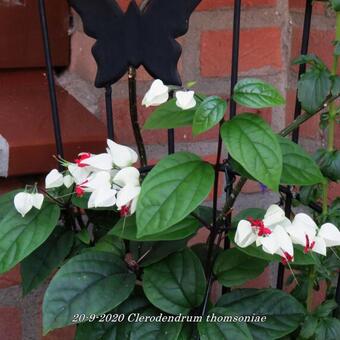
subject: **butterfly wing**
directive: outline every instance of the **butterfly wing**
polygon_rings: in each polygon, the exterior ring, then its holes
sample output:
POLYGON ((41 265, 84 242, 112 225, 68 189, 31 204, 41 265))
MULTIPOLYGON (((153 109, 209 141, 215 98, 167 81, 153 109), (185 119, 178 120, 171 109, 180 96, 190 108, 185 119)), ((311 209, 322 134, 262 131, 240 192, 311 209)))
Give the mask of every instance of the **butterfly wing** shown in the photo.
POLYGON ((97 40, 92 49, 92 52, 97 63, 98 69, 95 83, 96 87, 104 87, 105 85, 112 84, 119 80, 125 73, 128 67, 128 58, 124 43, 125 37, 125 18, 124 13, 119 6, 114 0, 70 0, 70 4, 80 16, 83 23, 85 34, 97 40))
POLYGON ((189 25, 189 19, 192 13, 201 0, 150 0, 144 9, 142 17, 143 23, 143 41, 144 45, 143 52, 142 63, 146 69, 154 78, 158 78, 162 80, 167 84, 177 85, 181 85, 181 80, 177 68, 178 61, 180 57, 182 49, 180 45, 175 39, 183 35, 187 32, 189 25))

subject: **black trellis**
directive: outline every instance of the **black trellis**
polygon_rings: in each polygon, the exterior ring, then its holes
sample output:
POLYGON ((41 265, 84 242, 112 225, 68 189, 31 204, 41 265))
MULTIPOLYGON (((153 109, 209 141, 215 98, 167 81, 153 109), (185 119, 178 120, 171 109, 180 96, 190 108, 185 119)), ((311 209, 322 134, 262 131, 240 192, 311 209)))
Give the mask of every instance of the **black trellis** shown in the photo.
MULTIPOLYGON (((232 193, 234 179, 236 174, 228 167, 228 160, 221 162, 222 148, 222 141, 219 135, 217 154, 215 168, 215 177, 213 203, 213 219, 212 232, 208 244, 208 253, 206 266, 206 270, 208 277, 208 290, 209 292, 213 281, 212 266, 215 241, 218 235, 222 235, 219 231, 220 226, 217 220, 217 204, 218 200, 219 172, 225 173, 226 183, 225 191, 227 201, 232 193)), ((49 90, 52 117, 54 130, 56 150, 59 156, 63 158, 63 146, 57 99, 56 95, 52 61, 48 31, 48 25, 46 15, 45 0, 38 0, 46 64, 49 90)), ((236 114, 236 103, 232 98, 234 86, 236 85, 238 78, 239 47, 241 19, 241 0, 234 0, 233 38, 232 43, 232 66, 230 88, 230 107, 229 118, 232 119, 236 114)), ((129 72, 129 83, 130 109, 135 136, 137 138, 135 129, 138 127, 136 88, 136 83, 135 70, 130 67, 129 72)), ((301 54, 307 54, 310 34, 312 13, 312 0, 306 0, 305 13, 301 50, 301 54)), ((106 84, 105 89, 106 110, 107 124, 107 134, 110 139, 114 139, 114 124, 112 104, 112 89, 111 84, 106 84)), ((285 213, 288 218, 291 214, 293 194, 290 187, 285 187, 281 186, 280 190, 285 196, 285 213)), ((174 129, 168 129, 168 153, 171 154, 175 152, 175 134, 174 129)), ((284 266, 280 264, 278 269, 277 282, 277 288, 282 290, 284 281, 284 266)), ((301 114, 302 110, 301 105, 296 95, 296 102, 294 116, 295 119, 301 114)), ((142 163, 141 172, 146 173, 152 169, 152 166, 148 166, 146 160, 141 159, 142 163)), ((231 212, 223 222, 226 234, 231 224, 231 212)), ((336 301, 340 305, 340 276, 339 274, 336 292, 336 301)), ((292 134, 292 139, 295 143, 299 143, 299 129, 295 129, 292 134)), ((304 64, 299 67, 299 79, 306 69, 304 64)), ((205 312, 208 304, 208 299, 207 295, 203 305, 203 313, 205 312)), ((312 203, 311 208, 320 213, 320 207, 312 203)), ((225 236, 225 248, 229 247, 228 239, 225 236)), ((143 155, 144 151, 139 149, 139 153, 143 155)))

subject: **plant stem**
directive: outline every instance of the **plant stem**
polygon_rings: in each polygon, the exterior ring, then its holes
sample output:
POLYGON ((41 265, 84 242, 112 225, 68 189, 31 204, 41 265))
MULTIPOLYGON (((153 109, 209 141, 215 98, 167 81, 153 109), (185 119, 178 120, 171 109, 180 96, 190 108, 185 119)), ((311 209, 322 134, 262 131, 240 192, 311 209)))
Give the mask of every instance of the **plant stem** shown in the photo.
MULTIPOLYGON (((334 149, 335 128, 336 120, 336 104, 333 100, 329 104, 329 117, 328 121, 327 140, 327 151, 331 153, 334 149)), ((328 211, 328 198, 330 181, 328 179, 323 183, 322 190, 322 215, 327 217, 328 211)), ((340 12, 336 12, 336 42, 340 42, 340 12)), ((332 77, 337 75, 338 61, 338 56, 334 53, 333 60, 333 65, 331 73, 332 77)))

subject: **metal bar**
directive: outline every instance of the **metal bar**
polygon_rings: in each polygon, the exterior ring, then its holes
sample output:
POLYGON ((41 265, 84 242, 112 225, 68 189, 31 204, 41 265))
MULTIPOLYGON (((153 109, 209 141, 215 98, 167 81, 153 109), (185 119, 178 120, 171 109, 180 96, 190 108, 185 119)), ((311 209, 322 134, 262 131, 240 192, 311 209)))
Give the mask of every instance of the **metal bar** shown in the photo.
POLYGON ((338 305, 337 309, 334 312, 334 316, 338 318, 340 317, 340 272, 338 275, 337 288, 336 286, 335 300, 338 305))
POLYGON ((52 60, 50 45, 49 37, 47 20, 45 2, 44 0, 39 0, 39 12, 43 41, 44 50, 47 75, 49 90, 50 101, 54 132, 56 148, 57 153, 59 157, 64 158, 63 146, 62 139, 59 114, 56 92, 52 60))
POLYGON ((169 129, 168 132, 168 154, 174 154, 175 152, 175 130, 173 129, 169 129))
POLYGON ((112 100, 112 89, 111 85, 107 85, 105 88, 105 97, 106 109, 107 129, 107 134, 109 139, 114 140, 114 130, 113 119, 112 100))
MULTIPOLYGON (((241 15, 241 0, 234 0, 233 26, 232 56, 231 80, 230 85, 230 109, 229 120, 235 117, 237 113, 237 105, 233 98, 234 88, 237 83, 238 79, 239 59, 240 35, 241 15)), ((228 200, 232 191, 233 185, 233 175, 230 171, 230 169, 226 169, 226 199, 228 200)), ((230 212, 225 220, 225 227, 227 231, 231 224, 232 215, 230 212)), ((230 241, 228 237, 226 231, 224 242, 224 249, 230 249, 230 241)), ((230 289, 226 287, 222 287, 222 293, 224 294, 230 291, 230 289)))
POLYGON ((136 69, 130 65, 128 73, 129 93, 129 100, 130 112, 131 122, 136 143, 140 159, 141 166, 143 167, 147 165, 147 159, 146 152, 140 127, 138 118, 137 101, 136 77, 136 69))
MULTIPOLYGON (((304 55, 308 53, 308 50, 310 34, 313 7, 312 0, 306 0, 305 13, 303 28, 302 42, 301 47, 301 54, 304 55)), ((284 277, 285 267, 280 263, 279 265, 277 279, 277 289, 283 289, 284 281, 284 277)), ((292 197, 289 187, 288 187, 285 204, 285 212, 287 217, 290 218, 291 213, 292 197)), ((296 101, 295 106, 294 119, 298 118, 301 114, 302 110, 301 104, 298 99, 298 91, 296 94, 296 101)), ((299 127, 293 131, 292 136, 292 141, 298 144, 299 138, 299 127)), ((298 79, 300 79, 302 74, 306 73, 306 64, 300 64, 299 70, 298 79)))

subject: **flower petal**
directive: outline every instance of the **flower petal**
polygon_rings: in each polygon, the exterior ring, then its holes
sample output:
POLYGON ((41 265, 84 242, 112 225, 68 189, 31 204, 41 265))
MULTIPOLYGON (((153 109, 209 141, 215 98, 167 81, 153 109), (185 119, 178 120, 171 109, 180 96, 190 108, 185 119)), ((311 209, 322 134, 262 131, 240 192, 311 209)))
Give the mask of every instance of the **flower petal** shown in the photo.
POLYGON ((50 189, 59 187, 63 185, 63 175, 56 169, 54 169, 50 171, 50 173, 46 176, 45 181, 45 185, 46 189, 50 189))
POLYGON ((113 165, 113 161, 111 155, 110 155, 106 153, 102 153, 104 154, 95 155, 80 162, 81 165, 85 166, 89 166, 97 170, 101 170, 108 171, 112 169, 113 165))
POLYGON ((137 162, 138 158, 138 156, 136 152, 132 149, 126 146, 121 145, 114 142, 110 140, 107 140, 109 154, 111 155, 114 164, 119 167, 122 168, 129 167, 133 164, 137 162))
POLYGON ((68 167, 68 169, 74 180, 76 184, 80 184, 86 181, 87 178, 89 177, 90 173, 89 169, 88 169, 84 167, 82 168, 75 164, 70 164, 68 167))
POLYGON ((234 240, 237 245, 242 248, 246 248, 247 247, 256 241, 257 237, 253 230, 253 229, 250 222, 246 220, 241 220, 238 224, 234 240))
POLYGON ((139 177, 140 179, 140 175, 139 170, 133 167, 128 167, 119 171, 114 178, 114 183, 118 184, 118 185, 123 187, 129 184, 135 186, 139 186, 140 184, 139 177))
POLYGON ((196 104, 195 96, 194 98, 195 92, 193 91, 177 91, 176 94, 176 100, 177 98, 176 105, 179 107, 184 110, 187 110, 195 107, 197 103, 196 104))
POLYGON ((166 102, 169 98, 169 88, 166 86, 164 84, 160 79, 156 79, 152 84, 150 88, 143 98, 142 105, 147 107, 160 105, 166 102))
POLYGON ((119 191, 117 195, 117 199, 116 204, 119 210, 121 209, 121 207, 129 205, 133 199, 137 198, 139 195, 142 187, 136 186, 127 185, 119 191))
POLYGON ((264 217, 263 222, 266 227, 270 228, 276 225, 276 224, 280 224, 280 223, 288 218, 285 217, 285 213, 283 209, 282 209, 277 205, 271 205, 268 209, 264 217))
POLYGON ((325 240, 320 237, 315 237, 313 241, 314 243, 315 241, 314 247, 313 245, 312 251, 322 255, 325 256, 327 255, 327 252, 325 240))
POLYGON ((82 185, 82 186, 86 192, 91 192, 96 191, 102 189, 111 189, 111 177, 109 172, 103 171, 99 171, 101 172, 94 173, 88 178, 87 182, 82 185))
POLYGON ((65 177, 64 175, 63 181, 64 185, 66 188, 70 188, 73 185, 74 181, 73 177, 70 175, 66 175, 65 177))
POLYGON ((44 195, 39 193, 34 193, 36 194, 31 194, 32 203, 33 207, 34 207, 39 210, 41 209, 44 199, 44 195))
POLYGON ((108 188, 100 188, 100 189, 93 192, 90 197, 88 203, 88 208, 98 208, 113 207, 116 202, 116 190, 108 188))
POLYGON ((324 239, 326 246, 329 247, 340 246, 340 232, 338 228, 334 225, 330 223, 326 223, 322 225, 318 234, 318 236, 324 239))
POLYGON ((22 216, 23 217, 32 209, 33 205, 32 198, 31 194, 25 192, 21 192, 21 193, 16 194, 14 198, 14 205, 16 209, 22 216))

